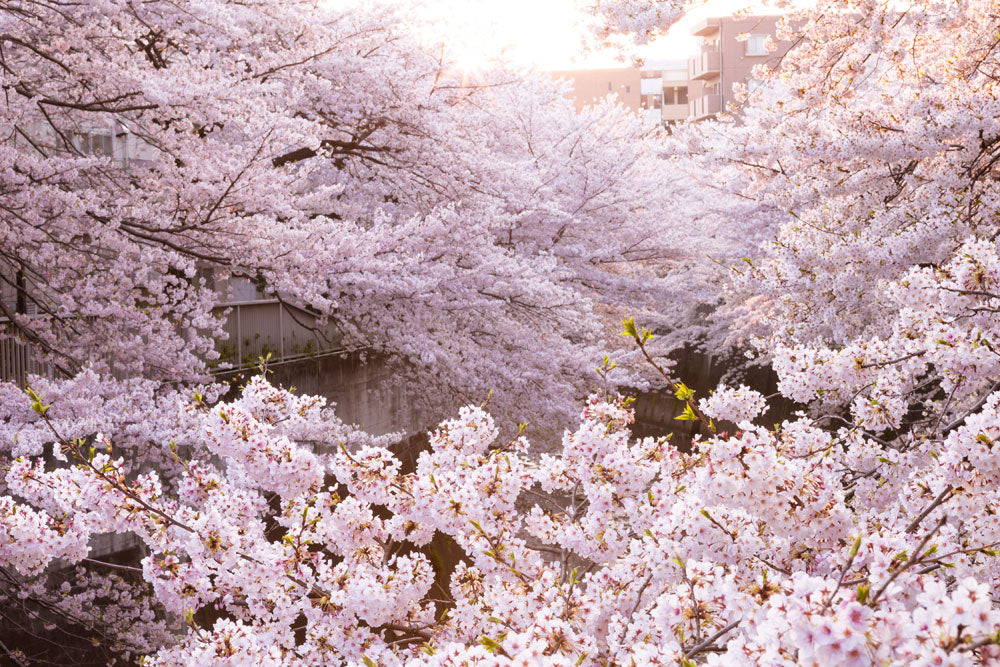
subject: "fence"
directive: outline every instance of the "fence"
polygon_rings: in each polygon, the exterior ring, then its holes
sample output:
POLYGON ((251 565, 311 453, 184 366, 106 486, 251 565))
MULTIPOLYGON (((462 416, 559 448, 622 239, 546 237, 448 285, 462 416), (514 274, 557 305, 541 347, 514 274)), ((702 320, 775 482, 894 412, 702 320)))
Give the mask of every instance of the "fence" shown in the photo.
POLYGON ((23 387, 26 383, 26 378, 28 374, 52 377, 54 373, 52 366, 37 359, 30 345, 20 340, 13 338, 5 338, 0 341, 0 381, 14 382, 23 387))
MULTIPOLYGON (((270 363, 278 363, 343 350, 342 335, 332 323, 318 324, 315 316, 302 309, 282 303, 276 299, 218 304, 213 310, 214 314, 225 317, 224 329, 229 339, 218 341, 216 347, 221 357, 211 364, 213 372, 223 372, 256 366, 260 358, 270 354, 270 363)), ((23 387, 28 373, 52 377, 55 373, 53 366, 40 360, 31 345, 17 338, 2 338, 0 342, 0 381, 14 382, 23 387)))
POLYGON ((224 329, 228 335, 228 340, 220 341, 217 346, 220 356, 215 368, 217 372, 255 366, 260 358, 270 354, 270 363, 279 363, 344 349, 340 331, 332 323, 318 324, 315 316, 302 309, 283 303, 276 299, 221 303, 215 310, 215 315, 226 315, 224 329))

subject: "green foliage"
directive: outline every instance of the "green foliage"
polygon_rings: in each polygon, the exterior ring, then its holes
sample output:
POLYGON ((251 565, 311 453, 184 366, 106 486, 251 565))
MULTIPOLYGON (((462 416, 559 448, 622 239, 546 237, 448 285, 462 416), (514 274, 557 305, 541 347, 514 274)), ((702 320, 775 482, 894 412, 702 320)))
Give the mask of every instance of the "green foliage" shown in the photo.
POLYGON ((687 403, 682 414, 675 418, 676 420, 689 421, 698 421, 699 419, 692 409, 690 403, 687 403))
POLYGON ((680 400, 687 401, 691 399, 695 395, 695 390, 689 388, 682 382, 678 382, 678 387, 675 393, 675 397, 680 400))
POLYGON ((623 320, 623 325, 624 329, 622 335, 628 336, 634 339, 641 345, 653 338, 654 334, 649 330, 644 327, 637 328, 635 321, 633 317, 628 317, 623 320))

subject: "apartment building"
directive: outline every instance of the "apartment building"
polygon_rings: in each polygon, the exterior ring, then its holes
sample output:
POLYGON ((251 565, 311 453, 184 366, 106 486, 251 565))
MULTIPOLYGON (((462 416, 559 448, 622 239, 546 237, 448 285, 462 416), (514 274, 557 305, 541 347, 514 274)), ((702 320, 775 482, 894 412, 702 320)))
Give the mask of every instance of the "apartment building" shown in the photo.
POLYGON ((567 70, 549 72, 554 78, 568 79, 572 87, 572 95, 577 111, 592 105, 609 95, 615 94, 621 104, 638 114, 641 107, 641 81, 639 68, 622 68, 567 70))
POLYGON ((773 38, 779 17, 762 15, 739 18, 729 17, 718 17, 706 19, 694 27, 692 34, 702 39, 698 52, 688 60, 687 75, 689 81, 688 102, 688 120, 699 120, 711 118, 735 105, 736 101, 732 88, 734 83, 746 83, 751 89, 754 84, 752 69, 759 64, 776 64, 789 47, 791 43, 774 40, 777 48, 769 53, 767 47, 769 37, 773 38))
POLYGON ((688 115, 688 100, 689 84, 687 74, 687 62, 683 60, 664 60, 650 62, 643 66, 640 71, 642 97, 640 103, 647 123, 651 125, 656 124, 668 127, 686 119, 688 115))
POLYGON ((615 94, 619 102, 642 117, 646 124, 652 126, 669 126, 688 118, 688 95, 687 62, 683 60, 663 60, 649 63, 640 68, 623 68, 556 71, 550 73, 553 77, 569 79, 573 88, 572 95, 577 110, 596 103, 610 94, 615 94))

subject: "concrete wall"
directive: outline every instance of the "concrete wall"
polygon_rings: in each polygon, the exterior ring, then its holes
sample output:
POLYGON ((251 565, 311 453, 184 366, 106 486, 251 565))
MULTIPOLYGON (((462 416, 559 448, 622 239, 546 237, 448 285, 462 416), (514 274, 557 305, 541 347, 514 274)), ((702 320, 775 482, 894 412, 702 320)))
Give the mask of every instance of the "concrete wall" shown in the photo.
MULTIPOLYGON (((745 360, 738 355, 730 357, 717 356, 693 349, 685 349, 671 356, 677 361, 671 375, 696 391, 695 399, 706 398, 719 384, 723 377, 735 369, 741 369, 738 379, 726 381, 729 387, 743 383, 767 396, 777 391, 777 376, 769 366, 745 368, 745 360)), ((682 451, 689 451, 692 438, 700 432, 698 422, 676 420, 685 406, 668 390, 637 394, 635 405, 635 421, 633 432, 635 437, 660 437, 672 434, 671 443, 682 451)), ((795 411, 806 407, 781 398, 768 402, 769 408, 757 422, 769 426, 792 416, 795 411)), ((736 425, 726 422, 717 425, 718 430, 733 432, 736 425)))
MULTIPOLYGON (((400 431, 413 436, 395 448, 400 455, 416 455, 410 449, 419 449, 423 441, 420 433, 434 424, 417 410, 407 395, 408 385, 393 382, 393 372, 383 359, 374 356, 363 362, 357 352, 344 356, 329 355, 274 365, 268 377, 272 384, 296 388, 297 393, 320 395, 337 404, 334 411, 344 422, 357 424, 370 434, 379 435, 400 431)), ((91 541, 91 557, 107 560, 112 555, 143 551, 139 541, 132 533, 97 535, 91 541)), ((240 374, 235 372, 220 377, 221 380, 236 380, 240 374)), ((233 395, 237 391, 234 384, 233 395)))
MULTIPOLYGON (((407 394, 408 385, 396 380, 393 371, 382 358, 370 355, 364 361, 357 352, 343 355, 326 355, 273 365, 267 378, 272 384, 296 388, 297 393, 323 396, 336 405, 335 412, 344 422, 356 424, 368 433, 379 435, 401 431, 407 434, 413 434, 432 425, 421 414, 407 394)), ((231 379, 238 373, 224 374, 219 379, 231 379)))

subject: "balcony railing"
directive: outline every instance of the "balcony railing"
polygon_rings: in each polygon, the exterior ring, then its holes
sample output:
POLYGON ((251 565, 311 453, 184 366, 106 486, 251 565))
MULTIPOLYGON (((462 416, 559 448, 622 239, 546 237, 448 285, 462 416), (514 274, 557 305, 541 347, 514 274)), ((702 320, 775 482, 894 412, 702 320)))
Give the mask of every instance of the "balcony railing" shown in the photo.
POLYGON ((644 95, 657 94, 662 94, 662 81, 659 77, 654 79, 648 78, 642 78, 640 81, 640 94, 644 95))
POLYGON ((688 76, 690 80, 703 80, 719 76, 721 60, 719 51, 713 47, 703 47, 700 53, 694 57, 688 60, 688 76))
MULTIPOLYGON (((225 317, 223 328, 229 339, 217 341, 216 348, 221 357, 211 363, 213 374, 257 366, 259 358, 270 355, 269 363, 280 363, 345 350, 341 333, 332 323, 319 324, 315 316, 302 309, 271 299, 218 304, 213 310, 215 315, 225 317)), ((16 337, 0 339, 0 381, 14 382, 23 387, 26 383, 27 375, 54 376, 56 372, 52 365, 41 360, 32 345, 16 337)))
POLYGON ((342 335, 333 323, 318 324, 315 316, 302 309, 281 302, 277 299, 268 299, 219 304, 214 310, 214 314, 227 317, 223 328, 228 335, 228 340, 220 340, 216 346, 221 358, 214 364, 213 373, 255 366, 260 358, 270 356, 270 363, 279 363, 344 350, 342 335))
POLYGON ((722 103, 721 94, 716 93, 714 94, 709 94, 690 100, 689 105, 689 119, 696 120, 720 113, 722 110, 722 103))
POLYGON ((30 345, 15 338, 0 339, 0 381, 14 382, 23 388, 26 384, 27 374, 51 377, 55 374, 52 365, 39 360, 30 345))

